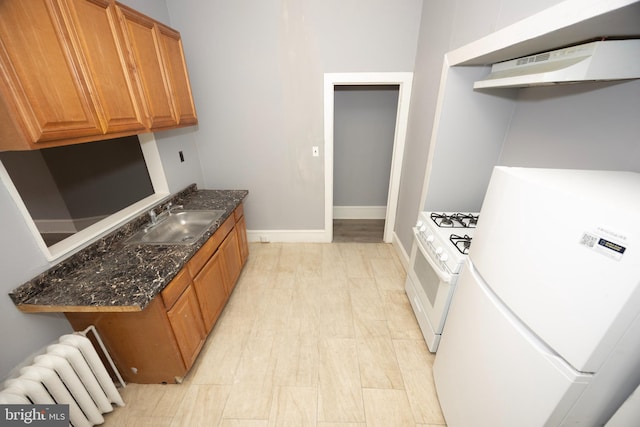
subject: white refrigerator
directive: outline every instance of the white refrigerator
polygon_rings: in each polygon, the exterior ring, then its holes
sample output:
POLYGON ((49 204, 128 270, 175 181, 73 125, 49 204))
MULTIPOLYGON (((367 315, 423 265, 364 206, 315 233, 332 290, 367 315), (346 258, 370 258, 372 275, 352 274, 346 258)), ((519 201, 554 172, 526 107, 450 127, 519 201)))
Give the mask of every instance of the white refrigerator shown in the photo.
POLYGON ((440 404, 449 427, 603 426, 640 383, 640 173, 622 172, 495 167, 472 241, 468 260, 460 276, 434 364, 434 376, 440 404))

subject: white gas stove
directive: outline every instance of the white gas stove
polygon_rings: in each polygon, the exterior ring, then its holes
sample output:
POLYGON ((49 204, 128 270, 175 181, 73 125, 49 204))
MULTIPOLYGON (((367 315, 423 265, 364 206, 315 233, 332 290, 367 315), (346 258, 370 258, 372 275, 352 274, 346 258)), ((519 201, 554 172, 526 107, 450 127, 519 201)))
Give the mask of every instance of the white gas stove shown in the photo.
POLYGON ((441 213, 431 212, 421 212, 415 227, 415 235, 437 264, 449 274, 457 274, 461 269, 469 249, 479 214, 472 213, 445 212, 441 213))
POLYGON ((467 256, 478 219, 478 213, 440 212, 421 212, 414 228, 415 244, 412 249, 410 267, 405 287, 414 311, 430 351, 435 352, 438 346, 459 273, 467 256))

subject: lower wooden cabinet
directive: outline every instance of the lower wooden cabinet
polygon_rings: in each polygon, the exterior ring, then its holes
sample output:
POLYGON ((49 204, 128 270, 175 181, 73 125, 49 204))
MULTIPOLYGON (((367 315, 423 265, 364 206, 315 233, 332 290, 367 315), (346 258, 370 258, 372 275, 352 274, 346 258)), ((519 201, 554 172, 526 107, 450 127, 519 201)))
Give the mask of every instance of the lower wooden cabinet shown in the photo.
POLYGON ((198 297, 199 305, 206 332, 210 332, 223 309, 229 297, 225 280, 223 260, 219 252, 216 252, 209 260, 199 273, 193 280, 193 285, 198 297))
MULTIPOLYGON (((130 383, 162 383, 181 382, 195 361, 209 333, 213 328, 231 294, 246 259, 241 254, 248 254, 248 248, 243 250, 241 246, 246 243, 246 229, 244 225, 244 216, 231 215, 218 229, 165 288, 144 310, 137 312, 82 312, 64 313, 75 330, 83 330, 92 324, 96 327, 123 378, 130 383)), ((235 212, 242 212, 242 204, 235 212)))
POLYGON ((137 312, 120 313, 116 312, 103 312, 99 313, 85 312, 64 313, 75 331, 83 330, 93 324, 98 331, 115 364, 125 381, 133 383, 168 383, 181 382, 189 368, 185 365, 182 353, 162 299, 158 297, 153 300, 144 310, 137 312))
POLYGON ((237 221, 235 227, 238 238, 238 242, 241 261, 243 266, 245 264, 248 258, 249 250, 246 230, 246 226, 245 217, 241 216, 237 221))
POLYGON ((228 235, 221 245, 219 250, 224 258, 226 278, 225 283, 227 287, 227 291, 230 295, 238 278, 242 268, 242 263, 240 257, 237 234, 235 228, 228 235))
POLYGON ((167 311, 167 315, 176 339, 183 360, 186 367, 192 366, 206 338, 206 334, 198 301, 193 286, 188 286, 173 307, 167 311))

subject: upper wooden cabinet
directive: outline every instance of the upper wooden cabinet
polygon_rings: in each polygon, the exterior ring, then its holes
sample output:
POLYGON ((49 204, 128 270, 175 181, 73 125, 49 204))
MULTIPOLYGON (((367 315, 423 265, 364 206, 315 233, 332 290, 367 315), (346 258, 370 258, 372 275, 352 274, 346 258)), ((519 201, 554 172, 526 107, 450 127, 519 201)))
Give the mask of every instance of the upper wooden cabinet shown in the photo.
POLYGON ((112 0, 0 0, 0 151, 33 149, 106 139, 197 123, 179 33, 125 6, 117 4, 112 0))
POLYGON ((125 131, 145 130, 146 125, 145 121, 147 115, 142 102, 142 95, 135 79, 132 63, 128 61, 119 41, 118 21, 112 4, 105 0, 68 0, 61 3, 69 30, 76 33, 71 39, 76 51, 84 53, 85 65, 90 77, 89 81, 93 84, 96 102, 104 133, 113 133, 125 131))
POLYGON ((155 21, 136 11, 125 6, 118 4, 116 8, 124 27, 126 43, 136 64, 149 111, 151 128, 162 128, 174 126, 178 124, 177 116, 174 106, 167 68, 164 64, 160 49, 160 45, 155 27, 155 21))
POLYGON ((52 0, 36 0, 24 1, 6 0, 0 2, 0 64, 2 100, 0 107, 0 143, 4 149, 18 149, 36 142, 44 142, 75 137, 87 137, 99 135, 103 133, 94 101, 88 83, 88 76, 84 74, 79 55, 67 41, 69 34, 60 16, 58 5, 52 0))
POLYGON ((185 60, 181 38, 178 32, 161 24, 156 23, 156 29, 162 57, 167 69, 170 89, 172 93, 172 99, 179 125, 197 124, 197 118, 185 60))

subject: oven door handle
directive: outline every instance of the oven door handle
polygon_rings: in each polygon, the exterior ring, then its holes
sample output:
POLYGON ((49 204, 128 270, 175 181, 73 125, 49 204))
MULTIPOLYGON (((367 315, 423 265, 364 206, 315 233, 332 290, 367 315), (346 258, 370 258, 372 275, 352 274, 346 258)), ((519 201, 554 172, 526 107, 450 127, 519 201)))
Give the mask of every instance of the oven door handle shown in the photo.
POLYGON ((423 256, 428 262, 441 281, 450 284, 452 280, 452 276, 447 272, 442 270, 442 268, 436 265, 435 261, 431 258, 430 253, 424 247, 418 235, 418 230, 414 227, 413 229, 416 243, 420 252, 421 252, 423 256))

